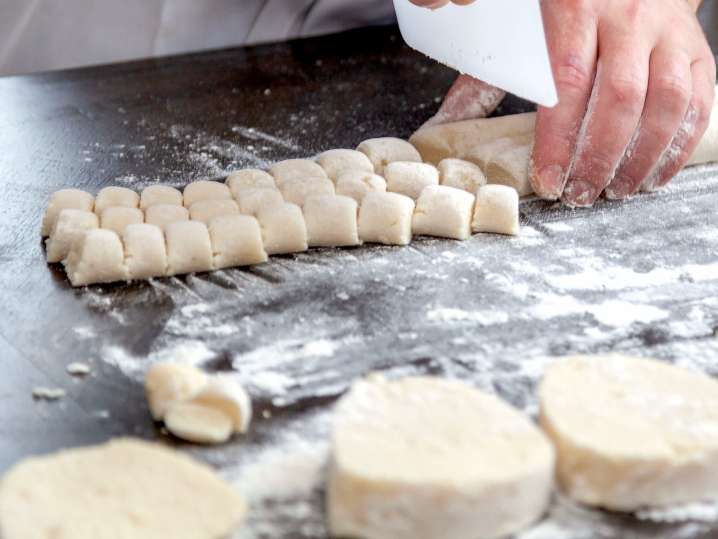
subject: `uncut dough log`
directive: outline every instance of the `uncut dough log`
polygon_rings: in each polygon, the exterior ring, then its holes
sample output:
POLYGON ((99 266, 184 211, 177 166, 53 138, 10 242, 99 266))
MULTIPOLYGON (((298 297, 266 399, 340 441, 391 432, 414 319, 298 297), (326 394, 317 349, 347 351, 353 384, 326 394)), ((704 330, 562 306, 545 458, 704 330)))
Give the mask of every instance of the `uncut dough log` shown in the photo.
POLYGON ((426 235, 461 240, 469 238, 471 234, 471 225, 475 196, 463 190, 447 186, 439 186, 430 185, 423 190, 416 204, 412 224, 412 233, 418 235, 426 235))
POLYGON ((415 204, 411 198, 397 193, 373 192, 366 195, 359 211, 358 226, 360 240, 364 242, 380 243, 387 245, 408 245, 412 238, 412 220, 415 204))
POLYGON ((175 275, 187 273, 210 271, 213 267, 212 258, 212 248, 208 229, 205 224, 197 221, 181 221, 168 224, 165 229, 165 237, 167 249, 167 275, 175 275))
POLYGON ((52 194, 43 218, 41 230, 41 235, 45 237, 49 236, 52 231, 60 212, 64 209, 74 209, 92 212, 94 207, 94 196, 84 191, 77 189, 62 189, 52 194))
POLYGON ((718 90, 714 98, 713 108, 708 126, 700 142, 688 162, 687 166, 695 165, 718 161, 718 111, 718 90))
POLYGON ((51 263, 60 262, 68 255, 73 244, 88 230, 99 228, 99 220, 96 214, 88 211, 75 209, 64 209, 59 212, 49 238, 45 241, 46 245, 46 250, 47 262, 51 263))
POLYGON ((109 186, 100 190, 95 199, 94 211, 99 217, 106 208, 115 206, 137 208, 139 205, 140 196, 134 191, 127 188, 115 186, 109 186))
POLYGON ((82 237, 73 243, 72 248, 63 262, 68 278, 73 286, 79 286, 98 283, 106 283, 124 280, 128 280, 129 276, 125 263, 123 246, 118 234, 112 230, 100 229, 93 229, 84 233, 82 237))
POLYGON ((226 442, 232 436, 232 420, 220 410, 190 402, 180 402, 171 405, 164 418, 164 424, 171 433, 177 437, 194 443, 207 444, 218 444, 226 442))
POLYGON ((226 183, 230 190, 235 200, 239 200, 243 190, 248 189, 267 188, 271 189, 276 188, 275 182, 272 176, 267 172, 257 169, 243 169, 229 174, 226 180, 226 183))
POLYGON ((278 188, 281 190, 284 183, 296 180, 305 180, 309 178, 323 178, 328 179, 328 176, 322 167, 314 161, 307 159, 290 159, 276 163, 270 167, 269 172, 272 176, 278 188))
POLYGON ((157 204, 146 209, 145 216, 145 223, 158 226, 164 230, 168 224, 175 222, 189 220, 189 210, 183 206, 163 204, 157 204))
POLYGON ((282 204, 264 209, 258 213, 257 218, 260 225, 264 247, 268 255, 288 254, 306 251, 308 247, 307 234, 304 218, 300 207, 290 203, 282 203, 282 204))
POLYGON ((385 192, 387 188, 386 181, 380 176, 371 172, 359 170, 349 170, 340 174, 336 182, 336 194, 350 197, 357 201, 357 203, 361 205, 364 196, 370 192, 385 192))
POLYGON ((447 186, 461 189, 474 195, 479 187, 487 183, 487 179, 479 166, 471 162, 465 160, 454 158, 446 158, 439 162, 438 167, 440 178, 440 184, 447 186))
POLYGON ((224 199, 220 200, 203 200, 196 202, 189 207, 190 220, 203 222, 205 224, 209 224, 211 220, 217 217, 225 215, 239 215, 239 208, 237 204, 234 200, 224 199))
POLYGON ((281 193, 286 202, 290 202, 302 207, 308 197, 323 195, 335 195, 335 187, 332 181, 325 177, 309 177, 309 178, 289 180, 281 184, 281 193))
POLYGON ((189 402, 219 411, 230 419, 231 431, 238 433, 246 433, 250 426, 252 415, 251 401, 247 393, 239 383, 227 376, 217 375, 210 379, 205 386, 189 400, 189 402))
POLYGON ((317 162, 324 170, 329 178, 336 183, 340 175, 344 172, 350 170, 354 170, 370 172, 374 172, 374 165, 365 154, 357 150, 345 149, 333 149, 321 153, 317 158, 317 162))
POLYGON ((152 206, 160 204, 176 205, 183 206, 183 199, 182 192, 173 187, 165 185, 153 185, 143 189, 140 195, 140 201, 139 205, 140 209, 145 210, 152 206))
POLYGON ((358 206, 355 200, 349 197, 334 195, 323 195, 308 197, 303 208, 304 217, 307 230, 309 247, 330 247, 351 246, 360 245, 357 227, 357 212, 358 206))
POLYGON ((152 417, 156 422, 164 419, 165 414, 171 405, 177 402, 185 401, 195 395, 203 387, 207 384, 208 378, 206 374, 193 366, 174 362, 163 362, 152 365, 146 374, 144 383, 145 393, 152 417))
POLYGON ((374 375, 354 384, 348 394, 339 401, 333 417, 332 452, 327 489, 328 526, 331 536, 376 539, 486 539, 508 536, 537 520, 548 507, 553 479, 554 452, 547 439, 527 418, 495 397, 481 392, 461 382, 429 377, 412 377, 391 382, 374 375))
POLYGON ((242 191, 239 200, 240 213, 256 217, 262 210, 284 204, 284 199, 280 191, 274 188, 249 188, 242 191))
POLYGON ((367 155, 373 165, 375 173, 382 175, 387 164, 397 161, 414 162, 422 162, 422 157, 419 152, 411 143, 399 138, 389 137, 376 138, 368 139, 360 143, 357 150, 367 155))
POLYGON ((139 440, 126 438, 114 440, 102 445, 61 451, 54 454, 26 459, 17 464, 3 476, 0 491, 0 531, 4 539, 41 539, 60 538, 85 539, 112 538, 155 539, 162 537, 177 539, 216 539, 226 536, 240 525, 246 512, 246 505, 240 495, 208 467, 176 451, 139 440))
POLYGON ((514 188, 518 193, 520 197, 534 193, 529 180, 529 163, 533 149, 533 145, 520 145, 509 148, 490 159, 485 169, 484 169, 489 183, 505 185, 514 188))
POLYGON ((439 184, 439 172, 433 165, 425 163, 409 162, 396 161, 388 164, 384 170, 384 174, 387 184, 387 190, 391 192, 396 192, 408 196, 416 201, 425 187, 439 184))
POLYGON ((491 160, 496 156, 507 150, 514 148, 517 144, 510 138, 501 138, 484 143, 478 145, 468 153, 467 159, 474 163, 481 168, 482 171, 486 171, 486 169, 491 160))
POLYGON ((212 267, 216 269, 257 264, 268 261, 268 256, 263 246, 261 231, 257 220, 253 217, 245 215, 219 216, 209 223, 209 232, 213 254, 212 267))
POLYGON ((585 504, 621 511, 630 511, 644 507, 658 507, 718 498, 718 382, 708 376, 682 369, 657 360, 610 355, 606 356, 576 356, 559 359, 547 369, 539 390, 541 424, 557 448, 557 472, 561 486, 571 497, 585 504))
POLYGON ((510 235, 518 235, 520 230, 519 221, 519 199, 517 191, 511 187, 500 185, 487 185, 480 187, 477 192, 472 225, 473 232, 486 232, 510 235))
POLYGON ((232 199, 232 195, 229 189, 225 184, 214 181, 200 180, 189 184, 184 188, 183 195, 183 204, 186 208, 190 208, 195 203, 204 200, 215 200, 232 199))
POLYGON ((100 219, 100 228, 112 230, 121 236, 125 227, 131 224, 138 224, 144 222, 144 215, 143 211, 137 208, 116 206, 106 208, 102 212, 100 219))
POLYGON ((124 249, 125 264, 127 268, 129 279, 146 279, 165 275, 167 271, 167 258, 165 241, 162 229, 155 225, 144 224, 130 224, 123 230, 122 237, 124 249))

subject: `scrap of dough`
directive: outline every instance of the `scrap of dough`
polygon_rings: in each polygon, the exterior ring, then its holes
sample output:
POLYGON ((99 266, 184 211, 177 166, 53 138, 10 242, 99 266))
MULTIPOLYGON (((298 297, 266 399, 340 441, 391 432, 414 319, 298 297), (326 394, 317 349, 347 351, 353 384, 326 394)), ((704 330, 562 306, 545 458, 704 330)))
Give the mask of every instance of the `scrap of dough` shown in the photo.
POLYGON ((184 188, 183 195, 183 204, 186 208, 190 208, 194 203, 203 200, 215 200, 232 199, 232 195, 229 189, 225 184, 216 181, 200 180, 189 184, 184 188))
POLYGON ((125 187, 113 186, 109 186, 100 190, 95 199, 94 210, 99 217, 106 208, 115 206, 137 208, 139 205, 140 196, 134 191, 125 187))
POLYGON ((194 443, 209 444, 218 444, 226 442, 232 436, 232 421, 229 416, 217 409, 190 402, 179 402, 171 405, 165 415, 164 424, 169 431, 177 437, 194 443))
POLYGON ((241 193, 239 201, 240 212, 245 215, 256 217, 262 210, 284 204, 284 199, 280 191, 275 188, 246 188, 241 193))
POLYGON ((487 185, 479 188, 477 192, 472 227, 473 232, 487 232, 510 235, 518 235, 520 230, 519 221, 519 199, 517 191, 510 187, 502 185, 487 185))
MULTIPOLYGON (((58 400, 66 396, 66 390, 59 388, 51 388, 39 386, 32 389, 32 395, 34 399, 43 400, 58 400)), ((1 521, 0 526, 1 528, 1 521)))
POLYGON ((276 163, 270 167, 269 172, 272 176, 278 188, 281 190, 284 183, 297 180, 301 181, 310 178, 323 178, 328 179, 328 176, 322 167, 314 161, 307 159, 288 159, 276 163))
POLYGON ((247 433, 252 417, 252 410, 251 401, 247 393, 239 383, 227 376, 218 375, 210 378, 208 382, 191 398, 189 402, 219 411, 230 419, 231 431, 239 433, 247 433))
POLYGON ((560 359, 548 367, 540 386, 540 423, 557 448, 557 469, 560 485, 573 498, 588 505, 623 511, 631 511, 644 507, 659 507, 717 498, 718 492, 718 382, 710 377, 659 361, 615 354, 604 356, 575 356, 560 359))
POLYGON ((324 170, 330 179, 336 183, 340 175, 344 172, 350 170, 357 170, 369 172, 374 172, 374 165, 365 154, 357 150, 345 149, 331 149, 320 154, 317 158, 317 162, 324 170))
POLYGON ((189 210, 190 214, 190 220, 203 222, 208 225, 213 218, 225 215, 239 215, 239 208, 237 204, 234 200, 222 199, 218 200, 203 200, 196 202, 190 206, 189 210))
POLYGON ((92 212, 94 205, 94 196, 84 191, 77 189, 62 189, 52 194, 44 215, 42 224, 41 233, 43 237, 49 236, 53 229, 59 214, 63 209, 74 209, 92 212))
POLYGON ((145 223, 155 225, 164 230, 168 224, 180 221, 185 221, 189 220, 189 210, 183 206, 163 204, 159 204, 148 207, 145 213, 145 223))
POLYGON ((144 223, 144 215, 143 211, 137 208, 124 207, 120 206, 107 207, 102 212, 100 216, 100 228, 112 230, 121 236, 126 226, 132 224, 144 223))
POLYGON ((90 366, 84 363, 78 362, 73 362, 67 365, 66 370, 70 375, 77 376, 85 376, 90 374, 91 370, 90 366))
POLYGON ((285 201, 293 203, 301 207, 304 205, 306 199, 311 196, 326 195, 335 195, 335 187, 332 181, 325 177, 307 177, 309 178, 288 180, 282 184, 280 189, 285 201))
POLYGON ((480 144, 473 148, 467 156, 467 160, 476 164, 481 170, 485 172, 489 164, 494 157, 517 146, 513 139, 509 138, 501 138, 484 143, 480 144))
POLYGON ((67 256, 71 249, 73 244, 88 230, 99 228, 99 221, 96 214, 89 211, 74 209, 64 209, 59 212, 52 230, 50 236, 46 241, 47 257, 47 262, 51 263, 60 262, 67 256))
POLYGON ((119 235, 114 231, 103 229, 93 229, 88 231, 74 243, 67 257, 63 262, 68 278, 73 286, 79 286, 97 283, 106 283, 130 279, 124 259, 124 250, 119 235))
POLYGON ((308 247, 306 226, 300 206, 289 203, 281 203, 283 204, 267 208, 259 212, 257 216, 261 229, 263 244, 268 255, 286 254, 306 251, 308 247))
POLYGON ((243 190, 248 189, 267 188, 271 189, 276 188, 275 182, 272 176, 267 172, 257 169, 243 169, 229 174, 226 180, 226 183, 235 199, 239 201, 243 190))
POLYGON ((545 436, 530 420, 497 398, 461 382, 429 377, 411 377, 393 381, 374 375, 354 384, 349 393, 339 401, 333 417, 332 452, 327 490, 328 527, 332 536, 378 539, 485 539, 503 537, 518 531, 540 518, 549 505, 554 471, 554 451, 545 436))
POLYGON ((370 192, 385 192, 387 188, 386 181, 380 176, 371 172, 359 170, 349 170, 341 173, 336 181, 336 194, 350 197, 357 201, 357 203, 361 205, 363 199, 366 194, 370 192))
POLYGON ((412 220, 415 204, 411 198, 397 193, 379 192, 372 192, 365 196, 359 212, 358 224, 360 240, 364 242, 380 243, 387 245, 408 245, 412 238, 412 220))
POLYGON ((439 185, 439 172, 432 164, 424 163, 399 161, 388 164, 384 170, 384 174, 387 184, 387 190, 391 192, 396 192, 408 196, 414 200, 418 199, 422 191, 427 185, 439 185))
POLYGON ((465 160, 454 158, 446 158, 439 162, 438 167, 440 178, 440 184, 447 186, 461 189, 474 195, 479 187, 487 183, 486 177, 479 166, 471 162, 465 160))
POLYGON ((500 184, 515 188, 520 197, 534 193, 530 183, 529 176, 529 163, 533 149, 533 145, 522 145, 510 148, 493 157, 488 163, 485 169, 486 175, 490 184, 500 184))
POLYGON ((309 247, 326 247, 355 246, 361 243, 358 236, 357 221, 357 214, 358 206, 355 200, 349 197, 334 195, 323 195, 308 197, 303 208, 304 217, 306 225, 309 247))
POLYGON ((231 267, 259 264, 267 261, 268 257, 263 245, 260 226, 256 218, 245 215, 230 215, 214 218, 209 225, 209 232, 213 255, 212 269, 219 269, 231 267))
POLYGON ((133 224, 127 226, 122 235, 124 247, 125 264, 127 268, 129 279, 146 279, 165 275, 167 271, 167 255, 164 234, 158 226, 149 224, 133 224))
POLYGON ((143 189, 140 195, 140 209, 145 210, 150 207, 159 204, 177 205, 182 206, 183 204, 183 196, 181 191, 173 187, 165 185, 152 185, 143 189))
POLYGON ((207 374, 190 365, 170 362, 163 362, 152 365, 146 374, 144 383, 146 397, 153 419, 158 422, 163 419, 168 409, 173 403, 185 401, 195 395, 203 387, 207 384, 207 374))
POLYGON ((126 438, 114 440, 102 445, 61 451, 50 455, 28 458, 18 463, 5 474, 0 485, 0 532, 4 539, 53 539, 57 538, 86 539, 111 538, 153 539, 161 538, 184 539, 216 539, 226 536, 240 525, 246 512, 246 504, 237 492, 208 467, 176 451, 139 440, 126 438))
POLYGON ((461 240, 465 240, 471 236, 471 224, 475 198, 473 194, 457 188, 440 185, 430 185, 423 190, 417 202, 412 223, 412 232, 417 235, 426 235, 461 240))
POLYGON ((357 150, 365 154, 373 164, 375 173, 382 175, 387 164, 397 161, 412 162, 422 162, 422 157, 417 149, 411 143, 399 138, 391 137, 381 137, 377 138, 368 139, 360 143, 357 150))
POLYGON ((181 221, 168 224, 165 230, 165 235, 167 251, 167 275, 174 275, 188 273, 209 271, 213 268, 212 257, 212 248, 208 229, 205 224, 197 221, 181 221))

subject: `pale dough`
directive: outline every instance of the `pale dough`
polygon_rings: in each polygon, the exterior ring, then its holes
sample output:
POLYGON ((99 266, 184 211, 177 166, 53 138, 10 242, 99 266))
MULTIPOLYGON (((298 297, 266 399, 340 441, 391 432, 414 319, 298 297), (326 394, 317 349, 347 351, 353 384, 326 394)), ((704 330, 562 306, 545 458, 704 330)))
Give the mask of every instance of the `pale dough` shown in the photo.
POLYGON ((153 419, 159 421, 163 419, 170 406, 175 403, 185 401, 195 395, 203 387, 207 384, 207 375, 193 366, 174 362, 163 362, 152 365, 146 374, 144 383, 146 396, 153 419))
POLYGON ((168 265, 167 270, 167 275, 175 275, 188 273, 209 271, 213 268, 212 257, 212 248, 208 229, 205 224, 197 221, 179 221, 167 225, 165 229, 165 235, 168 265))
POLYGON ((523 145, 509 148, 492 158, 488 163, 485 170, 489 183, 506 185, 517 190, 519 196, 525 196, 533 193, 533 189, 530 183, 529 176, 529 163, 533 149, 533 145, 523 145))
POLYGON ((416 162, 422 162, 422 157, 419 152, 411 143, 401 139, 393 137, 381 137, 377 138, 368 139, 360 143, 357 150, 367 155, 373 165, 375 173, 382 175, 387 164, 397 161, 416 162))
POLYGON ((440 184, 447 186, 461 189, 474 195, 479 187, 487 183, 486 177, 479 166, 471 162, 455 158, 446 158, 439 162, 438 167, 440 178, 440 184))
POLYGON ((363 199, 366 194, 370 192, 385 192, 387 188, 386 181, 380 176, 371 172, 356 170, 350 170, 342 172, 336 181, 336 194, 350 197, 357 201, 357 203, 361 205, 363 199))
POLYGON ((314 161, 307 159, 290 159, 278 162, 271 166, 269 172, 273 177, 278 188, 281 190, 284 183, 291 181, 301 181, 310 178, 323 178, 328 179, 328 176, 322 167, 314 161))
POLYGON ((349 197, 333 195, 324 195, 320 196, 312 196, 306 199, 303 210, 307 231, 309 247, 329 247, 352 246, 361 244, 358 236, 357 221, 357 214, 358 206, 355 200, 349 197))
POLYGON ((325 177, 308 177, 310 178, 288 180, 282 184, 280 189, 285 201, 293 203, 300 206, 304 205, 305 201, 308 197, 322 195, 335 195, 335 188, 333 182, 325 177))
POLYGON ((328 528, 332 536, 374 539, 483 539, 504 537, 520 530, 540 518, 549 505, 554 473, 554 452, 548 440, 530 420, 497 398, 458 381, 427 377, 411 377, 389 382, 377 374, 354 384, 335 409, 332 425, 332 452, 327 489, 328 528))
POLYGON ((517 191, 510 187, 502 185, 487 185, 479 188, 477 192, 472 227, 473 232, 488 232, 509 235, 518 235, 520 230, 519 221, 519 199, 517 191))
POLYGON ((60 211, 55 222, 49 238, 46 241, 46 248, 47 262, 53 263, 62 261, 68 254, 74 243, 88 230, 99 228, 99 220, 96 214, 86 210, 72 209, 67 208, 60 211))
POLYGON ((218 444, 226 442, 232 436, 232 420, 223 412, 214 408, 200 405, 192 402, 179 402, 170 406, 164 418, 164 424, 169 431, 177 437, 194 443, 209 444, 218 444))
POLYGON ((189 210, 183 206, 163 204, 150 206, 145 212, 145 222, 148 224, 152 224, 158 226, 164 230, 168 224, 180 221, 185 221, 189 220, 189 210))
POLYGON ((124 207, 120 206, 112 206, 104 209, 100 216, 100 228, 112 230, 121 236, 126 226, 132 224, 144 223, 144 215, 143 211, 137 208, 124 207))
POLYGON ((353 170, 370 172, 374 172, 374 168, 373 164, 365 154, 357 150, 345 149, 333 149, 321 153, 317 158, 317 162, 324 170, 330 179, 336 183, 337 180, 342 173, 348 170, 353 170))
POLYGON ((264 209, 258 213, 257 218, 260 224, 264 247, 268 255, 286 254, 306 251, 308 247, 306 226, 300 206, 289 203, 283 203, 279 205, 264 209))
POLYGON ((365 196, 359 212, 358 224, 360 241, 390 245, 408 245, 412 238, 412 220, 415 204, 411 198, 397 193, 373 192, 365 196))
POLYGON ((266 262, 268 258, 262 242, 261 230, 255 217, 244 215, 227 216, 217 217, 211 221, 209 227, 213 256, 212 268, 217 269, 239 266, 252 265, 266 262))
POLYGON ((557 472, 561 486, 571 497, 585 504, 623 511, 631 511, 644 507, 663 506, 717 499, 718 495, 718 382, 708 376, 676 367, 661 361, 617 355, 603 356, 575 356, 560 359, 548 367, 539 388, 541 424, 557 448, 557 472))
POLYGON ((94 196, 84 191, 77 189, 62 189, 52 194, 44 215, 42 224, 41 233, 43 237, 49 236, 53 229, 58 216, 61 210, 66 209, 77 209, 92 212, 94 207, 94 196))
POLYGON ((229 174, 226 180, 226 183, 235 199, 239 200, 241 196, 241 192, 246 189, 267 188, 271 189, 276 187, 273 177, 267 172, 257 169, 243 169, 229 174))
POLYGON ((140 209, 145 210, 150 207, 159 204, 177 205, 182 206, 183 204, 183 196, 181 191, 173 187, 165 185, 153 185, 143 189, 140 195, 140 209))
POLYGON ((240 525, 246 512, 246 506, 239 494, 207 466, 169 448, 126 437, 102 445, 61 451, 50 455, 25 459, 10 469, 3 477, 0 489, 0 532, 4 539, 109 539, 123 538, 142 539, 218 539, 226 536, 240 525))
POLYGON ((124 248, 125 264, 127 268, 129 279, 146 279, 165 275, 167 271, 167 260, 165 240, 163 232, 158 226, 150 224, 130 224, 123 230, 122 237, 124 248))
POLYGON ((471 224, 475 198, 473 194, 457 188, 441 185, 430 185, 423 190, 416 204, 412 225, 412 232, 417 235, 426 235, 461 240, 469 238, 471 234, 471 224))
POLYGON ((191 403, 220 411, 226 416, 230 418, 231 430, 237 433, 246 433, 249 428, 252 416, 252 410, 251 401, 248 395, 241 385, 228 376, 217 375, 209 379, 204 387, 189 400, 191 403))
POLYGON ((256 217, 262 210, 284 204, 284 199, 280 191, 274 188, 246 188, 241 193, 239 200, 240 213, 256 217))
POLYGON ((125 263, 123 245, 117 233, 111 230, 103 229, 93 229, 86 232, 73 244, 72 248, 63 262, 66 272, 73 286, 79 286, 97 283, 106 283, 124 280, 128 280, 129 276, 125 263))
POLYGON ((480 144, 473 148, 467 156, 467 158, 481 168, 481 170, 485 172, 491 160, 498 155, 508 150, 516 147, 516 143, 510 138, 501 138, 480 144))
POLYGON ((203 200, 196 202, 189 207, 190 220, 203 222, 208 225, 214 218, 225 215, 239 215, 239 208, 237 204, 234 200, 224 199, 216 200, 203 200))
POLYGON ((134 191, 127 188, 115 186, 109 186, 100 190, 95 199, 94 212, 100 217, 105 208, 117 206, 135 208, 139 206, 140 196, 134 191))
POLYGON ((183 195, 183 205, 188 209, 196 202, 204 200, 215 200, 232 199, 232 195, 229 189, 225 184, 216 181, 200 180, 189 184, 184 188, 183 195))
POLYGON ((426 163, 409 162, 399 161, 388 164, 384 170, 384 174, 387 184, 387 190, 391 192, 396 192, 408 196, 414 200, 417 200, 422 191, 427 185, 439 185, 439 172, 433 165, 426 163))

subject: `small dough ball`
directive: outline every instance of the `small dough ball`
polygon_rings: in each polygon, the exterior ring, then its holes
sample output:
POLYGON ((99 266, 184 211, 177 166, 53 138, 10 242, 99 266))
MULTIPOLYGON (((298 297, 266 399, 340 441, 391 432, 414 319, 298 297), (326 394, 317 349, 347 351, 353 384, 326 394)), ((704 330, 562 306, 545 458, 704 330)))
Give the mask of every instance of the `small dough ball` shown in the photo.
POLYGON ((167 270, 167 260, 165 240, 163 232, 158 226, 149 224, 130 224, 123 230, 122 237, 124 247, 125 263, 130 279, 145 279, 165 275, 167 270))
POLYGON ((43 237, 49 236, 53 229, 59 213, 64 209, 74 209, 92 212, 94 205, 94 197, 90 193, 77 189, 62 189, 52 194, 43 218, 41 233, 43 237))
POLYGON ((440 184, 461 189, 474 195, 481 186, 486 184, 487 180, 480 167, 471 162, 460 159, 450 158, 445 158, 438 164, 438 168, 440 175, 440 184))
POLYGON ((491 160, 503 152, 515 147, 516 143, 510 138, 499 138, 477 146, 471 151, 470 156, 471 161, 475 163, 485 172, 491 160))
POLYGON ((14 466, 3 476, 0 491, 0 530, 4 539, 90 539, 113 538, 152 539, 215 539, 229 536, 241 523, 246 513, 246 505, 241 496, 209 467, 175 450, 136 439, 125 438, 113 440, 103 445, 64 450, 51 455, 27 458, 14 466))
POLYGON ((94 212, 100 217, 105 208, 118 206, 123 207, 138 208, 140 197, 135 191, 127 188, 115 186, 109 186, 100 190, 95 199, 94 212))
POLYGON ((192 403, 214 409, 221 412, 231 419, 231 427, 233 432, 246 433, 249 427, 252 416, 251 400, 246 392, 239 383, 227 376, 216 376, 211 378, 205 386, 191 399, 192 403))
POLYGON ((86 232, 78 241, 74 242, 72 248, 63 263, 70 282, 74 286, 79 286, 97 283, 105 283, 128 280, 129 276, 124 260, 124 251, 122 243, 118 234, 112 230, 100 229, 93 229, 86 232))
POLYGON ((307 231, 309 247, 327 247, 354 246, 360 244, 357 227, 357 212, 358 206, 355 200, 349 197, 333 195, 311 196, 306 200, 303 210, 307 231))
POLYGON ((167 275, 175 275, 188 273, 209 271, 213 268, 212 261, 212 248, 208 228, 204 223, 196 221, 181 221, 168 224, 165 229, 168 262, 167 275))
POLYGON ((145 216, 145 222, 148 224, 152 224, 158 226, 164 230, 168 224, 176 222, 189 220, 189 210, 183 206, 162 204, 157 204, 146 209, 145 216))
POLYGON ((262 210, 284 204, 284 199, 280 191, 276 189, 262 188, 249 188, 242 191, 239 200, 240 213, 256 217, 262 210))
POLYGON ((244 215, 216 217, 209 226, 213 256, 213 269, 219 269, 238 266, 252 265, 262 263, 268 260, 267 254, 263 247, 261 231, 256 218, 244 215))
POLYGON ((419 235, 426 235, 461 240, 469 238, 471 234, 471 225, 475 196, 461 189, 440 185, 436 186, 432 185, 425 188, 417 201, 412 226, 413 233, 419 235))
POLYGON ((328 178, 316 177, 310 177, 310 178, 290 180, 282 184, 281 191, 285 201, 301 206, 303 206, 307 198, 312 196, 327 195, 335 195, 335 189, 334 184, 328 178))
POLYGON ((422 163, 422 159, 420 154, 412 144, 402 139, 391 137, 376 138, 368 139, 360 143, 357 150, 365 154, 373 164, 375 173, 382 175, 387 164, 398 161, 422 163))
POLYGON ((229 174, 226 180, 226 183, 235 199, 240 201, 242 192, 246 189, 256 189, 265 188, 272 189, 276 188, 275 182, 272 176, 267 172, 257 169, 243 169, 229 174))
POLYGON ((398 161, 388 164, 384 170, 385 177, 387 184, 387 190, 391 192, 396 192, 408 196, 414 200, 418 199, 421 193, 426 186, 439 184, 439 173, 434 165, 423 163, 398 161))
POLYGON ((74 243, 88 230, 99 228, 99 221, 96 214, 84 210, 72 209, 64 209, 59 212, 52 230, 50 236, 46 241, 47 257, 47 262, 53 263, 62 261, 68 254, 74 243))
POLYGON ((183 206, 183 195, 179 190, 173 187, 164 185, 152 185, 142 190, 140 197, 140 209, 145 210, 150 207, 159 204, 176 205, 183 206))
POLYGON ((525 196, 533 193, 533 189, 530 183, 528 171, 533 145, 524 145, 522 146, 515 146, 502 152, 490 160, 485 170, 489 183, 496 184, 506 185, 517 190, 519 196, 525 196))
POLYGON ((479 188, 477 192, 472 227, 473 232, 487 232, 510 235, 519 235, 519 199, 517 191, 513 188, 501 185, 487 185, 479 188))
POLYGON ((281 190, 284 183, 297 180, 305 180, 309 178, 328 178, 327 174, 321 166, 312 160, 306 159, 289 159, 277 163, 272 166, 269 171, 273 177, 278 188, 281 190))
POLYGON ((430 377, 412 377, 390 381, 377 374, 356 383, 337 405, 332 422, 332 452, 327 489, 328 526, 331 537, 360 537, 378 539, 440 538, 445 539, 490 539, 509 536, 539 519, 548 507, 553 483, 554 452, 546 437, 529 419, 494 396, 482 392, 462 382, 430 377))
POLYGON ((357 150, 345 149, 333 149, 321 153, 317 158, 317 162, 324 170, 330 179, 335 183, 341 174, 348 170, 357 170, 369 172, 374 172, 374 168, 373 164, 365 154, 357 150))
POLYGON ((306 226, 300 206, 289 203, 283 203, 279 205, 264 209, 257 216, 261 229, 264 247, 268 255, 286 254, 306 251, 308 247, 306 226))
POLYGON ((189 184, 184 188, 183 195, 183 205, 188 209, 196 202, 204 200, 215 200, 232 199, 232 195, 229 189, 225 184, 216 181, 200 180, 189 184))
POLYGON ((141 209, 128 207, 114 206, 105 208, 100 217, 100 228, 112 230, 121 235, 127 225, 144 223, 144 214, 141 209))
POLYGON ((360 206, 365 195, 370 192, 385 192, 387 187, 386 181, 380 176, 371 172, 356 170, 342 172, 336 182, 336 194, 353 198, 360 206))
POLYGON ((190 365, 171 362, 163 362, 152 365, 145 375, 145 393, 152 416, 155 421, 162 420, 170 406, 174 403, 187 400, 194 396, 203 387, 207 384, 208 377, 205 373, 190 365))
POLYGON ((361 241, 393 245, 408 245, 412 238, 412 217, 415 207, 414 201, 409 197, 396 193, 373 192, 366 195, 359 211, 358 228, 361 241))
POLYGON ((211 220, 217 217, 225 215, 239 215, 239 208, 237 204, 234 200, 222 199, 220 200, 202 200, 194 203, 189 209, 190 215, 190 219, 194 221, 199 221, 209 225, 211 220))
POLYGON ((217 444, 226 442, 232 436, 232 420, 220 410, 210 407, 200 405, 190 402, 179 402, 171 405, 165 416, 164 421, 166 428, 177 437, 194 443, 209 444, 217 444))
POLYGON ((631 511, 644 507, 660 507, 715 499, 718 488, 718 381, 708 376, 680 368, 660 361, 614 354, 605 356, 575 356, 562 358, 549 366, 540 385, 540 423, 554 443, 558 454, 557 475, 562 488, 573 498, 584 504, 622 511, 631 511))

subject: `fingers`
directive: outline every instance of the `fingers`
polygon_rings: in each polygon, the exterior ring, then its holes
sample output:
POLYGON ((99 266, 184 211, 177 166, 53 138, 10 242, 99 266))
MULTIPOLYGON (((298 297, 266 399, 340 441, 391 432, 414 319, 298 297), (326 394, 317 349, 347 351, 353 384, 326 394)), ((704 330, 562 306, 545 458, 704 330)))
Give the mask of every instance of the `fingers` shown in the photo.
POLYGON ((616 174, 604 192, 608 199, 623 199, 635 193, 655 168, 662 155, 666 152, 686 115, 692 92, 690 57, 679 49, 671 47, 662 47, 654 50, 651 56, 649 69, 650 75, 647 95, 642 117, 616 174))
POLYGON ((449 0, 408 0, 412 3, 417 6, 432 9, 436 9, 441 7, 449 3, 449 0))
POLYGON ((436 114, 424 123, 421 128, 456 121, 486 117, 491 114, 504 98, 505 92, 494 87, 484 82, 466 75, 460 75, 449 90, 441 106, 436 114))
POLYGON ((561 196, 570 167, 578 135, 593 85, 597 52, 597 27, 593 15, 572 9, 549 9, 542 3, 548 43, 560 103, 552 109, 539 107, 537 116, 535 141, 529 174, 532 186, 536 194, 544 199, 555 200, 561 196))

